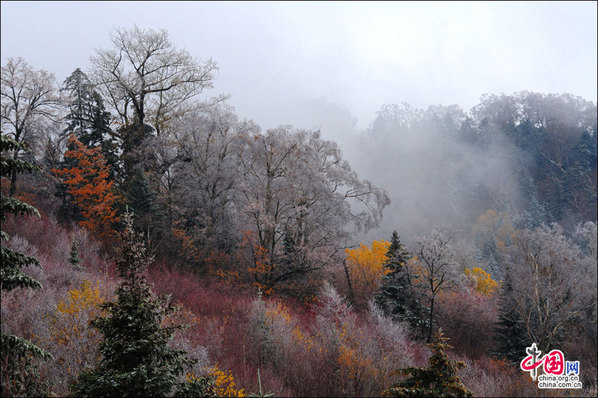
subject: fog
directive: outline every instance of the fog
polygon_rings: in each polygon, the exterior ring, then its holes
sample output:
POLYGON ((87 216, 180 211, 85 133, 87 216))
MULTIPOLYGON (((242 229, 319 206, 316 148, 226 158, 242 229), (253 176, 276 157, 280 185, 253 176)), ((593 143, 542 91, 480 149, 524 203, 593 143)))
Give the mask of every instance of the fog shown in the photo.
POLYGON ((60 84, 77 66, 86 71, 95 49, 110 47, 109 34, 116 27, 129 27, 135 24, 143 28, 166 29, 177 47, 186 49, 200 60, 212 58, 220 68, 210 95, 230 94, 228 101, 242 118, 254 119, 264 130, 288 123, 298 128, 319 129, 324 137, 338 142, 356 172, 387 190, 393 203, 386 209, 382 227, 363 238, 388 238, 394 228, 409 237, 442 222, 466 227, 481 211, 468 206, 472 187, 486 184, 506 208, 518 209, 519 186, 513 180, 512 148, 502 142, 494 142, 482 152, 434 129, 406 129, 386 136, 373 125, 383 105, 407 103, 415 109, 456 104, 466 115, 484 93, 507 94, 523 90, 545 93, 571 93, 596 103, 597 45, 596 3, 547 2, 522 3, 298 2, 255 3, 173 2, 2 2, 1 32, 2 64, 10 57, 22 57, 34 67, 54 72, 60 84))

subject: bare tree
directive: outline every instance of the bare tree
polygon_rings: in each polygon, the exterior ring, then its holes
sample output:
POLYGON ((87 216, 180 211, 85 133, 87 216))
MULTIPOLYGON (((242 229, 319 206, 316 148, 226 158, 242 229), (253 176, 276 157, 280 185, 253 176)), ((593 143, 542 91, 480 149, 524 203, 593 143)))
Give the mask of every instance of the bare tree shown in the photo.
POLYGON ((516 310, 523 322, 530 340, 536 343, 544 350, 562 343, 570 323, 577 322, 585 314, 595 308, 596 302, 596 267, 595 258, 583 255, 577 246, 564 236, 562 228, 555 223, 550 226, 543 225, 533 231, 527 230, 521 231, 509 249, 506 261, 512 273, 513 297, 516 304, 516 310))
POLYGON ((207 107, 202 106, 191 109, 183 116, 172 122, 168 132, 171 148, 175 149, 176 161, 171 170, 167 170, 162 179, 162 189, 168 202, 178 209, 176 216, 188 225, 194 225, 193 230, 200 233, 204 245, 211 248, 230 249, 238 232, 234 230, 239 226, 234 219, 235 202, 238 202, 238 187, 241 180, 239 157, 244 142, 242 137, 248 134, 256 134, 260 128, 251 121, 239 121, 232 108, 223 104, 207 107))
POLYGON ((385 192, 368 181, 360 180, 357 175, 342 158, 339 148, 334 142, 322 140, 319 133, 293 129, 288 126, 268 131, 266 134, 247 136, 245 150, 240 157, 242 168, 243 181, 240 185, 242 207, 246 216, 246 229, 255 233, 257 247, 262 249, 268 269, 257 282, 268 288, 322 268, 329 262, 338 249, 338 244, 349 235, 351 225, 357 229, 368 229, 378 224, 381 218, 382 209, 390 202, 385 192))
MULTIPOLYGON (((2 133, 9 136, 19 143, 31 143, 35 139, 39 142, 43 141, 38 135, 43 129, 42 124, 46 121, 55 121, 59 119, 58 108, 61 98, 55 84, 54 75, 44 70, 34 70, 24 59, 20 58, 10 58, 1 71, 1 115, 2 133)), ((17 174, 15 169, 11 176, 10 196, 14 196, 17 190, 17 174)), ((15 149, 12 154, 13 161, 18 158, 21 149, 15 149)))
POLYGON ((597 233, 597 226, 596 222, 588 221, 583 224, 578 224, 575 229, 575 235, 577 239, 581 241, 581 245, 589 255, 596 263, 597 259, 597 249, 598 244, 597 233))
POLYGON ((418 289, 427 301, 428 311, 428 321, 423 323, 428 328, 425 332, 427 342, 431 341, 433 330, 435 314, 435 304, 437 296, 442 290, 451 288, 456 285, 458 271, 457 270, 459 263, 458 258, 452 246, 456 233, 445 229, 440 230, 433 230, 428 236, 422 237, 415 237, 411 245, 410 252, 413 254, 414 258, 410 265, 411 271, 415 278, 418 289))
POLYGON ((157 31, 151 29, 145 30, 135 26, 131 29, 117 29, 111 37, 113 48, 98 50, 96 55, 91 57, 92 69, 92 79, 103 96, 120 117, 122 126, 134 124, 142 125, 148 120, 159 135, 166 121, 171 117, 177 108, 199 94, 205 89, 212 87, 216 65, 210 60, 200 63, 185 50, 177 50, 169 39, 167 31, 163 30, 157 31))

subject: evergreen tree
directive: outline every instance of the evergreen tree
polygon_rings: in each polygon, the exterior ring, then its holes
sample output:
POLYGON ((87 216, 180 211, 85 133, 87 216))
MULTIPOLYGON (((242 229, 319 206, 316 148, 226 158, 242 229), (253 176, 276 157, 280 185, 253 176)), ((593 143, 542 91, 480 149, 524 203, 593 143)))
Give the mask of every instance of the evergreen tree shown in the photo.
POLYGON ((390 316, 395 320, 404 321, 408 322, 419 337, 422 337, 424 332, 427 328, 428 322, 426 316, 427 312, 425 307, 421 303, 416 292, 411 283, 411 277, 406 267, 410 257, 408 252, 400 241, 397 231, 394 231, 391 240, 391 244, 388 255, 389 260, 386 262, 385 266, 390 272, 383 277, 382 284, 376 295, 375 300, 376 305, 383 310, 386 316, 390 316))
MULTIPOLYGON (((55 196, 61 199, 57 214, 60 220, 64 222, 79 222, 83 220, 80 208, 75 202, 73 195, 70 192, 70 188, 64 181, 60 180, 56 184, 56 189, 55 196)), ((64 156, 55 169, 60 170, 67 170, 77 166, 77 160, 71 157, 64 156)), ((67 144, 67 152, 76 150, 76 146, 73 141, 69 140, 67 144)))
POLYGON ((518 364, 525 352, 525 348, 530 346, 532 342, 530 341, 524 325, 512 302, 512 290, 513 290, 509 268, 507 268, 505 278, 501 287, 498 305, 498 321, 495 325, 494 337, 497 347, 491 354, 498 359, 504 359, 512 365, 518 364))
POLYGON ((62 91, 67 91, 70 99, 68 103, 68 108, 69 112, 66 117, 67 125, 64 131, 64 135, 68 137, 73 134, 84 144, 89 147, 101 146, 102 142, 112 133, 109 126, 110 115, 105 109, 102 98, 93 88, 93 86, 86 74, 78 68, 69 76, 65 79, 62 91))
POLYGON ((138 170, 147 170, 152 168, 153 159, 146 153, 147 145, 147 138, 153 135, 154 130, 151 126, 135 121, 128 125, 124 125, 119 129, 118 134, 121 138, 122 159, 124 178, 124 186, 127 191, 131 182, 138 170))
MULTIPOLYGON (((164 299, 155 299, 143 275, 152 259, 146 256, 144 243, 133 229, 132 216, 128 213, 123 217, 125 229, 121 234, 122 244, 121 258, 117 262, 117 271, 122 280, 116 290, 117 301, 102 304, 102 308, 107 311, 108 316, 94 319, 91 324, 103 334, 104 338, 100 346, 102 357, 95 369, 81 374, 72 386, 71 391, 75 396, 110 396, 133 397, 164 396, 173 392, 177 384, 177 378, 195 362, 187 357, 185 352, 168 348, 168 344, 178 326, 162 327, 162 319, 174 309, 164 299)), ((196 392, 210 384, 202 379, 192 381, 193 385, 185 384, 180 391, 184 393, 196 392)))
MULTIPOLYGON (((0 354, 2 375, 1 379, 3 396, 16 395, 45 395, 45 385, 39 382, 37 375, 38 359, 52 359, 51 354, 21 337, 9 334, 1 333, 0 354)), ((18 288, 25 288, 38 289, 42 286, 38 281, 22 272, 21 268, 32 265, 40 266, 39 261, 32 257, 9 249, 2 244, 1 248, 0 279, 0 287, 3 293, 18 288)), ((9 177, 16 173, 32 172, 38 168, 29 163, 3 156, 7 152, 23 149, 27 146, 2 135, 0 149, 2 156, 0 164, 1 177, 9 177)), ((8 214, 19 215, 39 215, 38 211, 32 206, 14 197, 7 197, 2 194, 1 199, 0 221, 5 221, 8 214)), ((0 230, 1 240, 9 240, 8 234, 0 230)))
POLYGON ((110 126, 110 114, 105 108, 102 98, 98 92, 94 90, 93 86, 86 74, 78 68, 65 80, 63 90, 67 92, 70 99, 68 103, 68 113, 66 117, 67 125, 63 133, 66 137, 74 134, 79 141, 89 148, 101 147, 104 156, 111 170, 110 178, 114 181, 120 173, 119 159, 116 154, 117 144, 114 139, 115 135, 110 126))
POLYGON ((137 170, 132 177, 129 182, 126 195, 126 202, 128 207, 135 215, 135 226, 136 230, 144 234, 146 246, 151 253, 155 253, 158 247, 163 240, 167 238, 166 229, 164 225, 165 221, 165 215, 162 207, 157 199, 157 193, 152 188, 144 172, 137 170))
POLYGON ((76 242, 73 240, 70 253, 69 261, 74 268, 79 269, 80 269, 79 262, 80 264, 80 260, 78 256, 78 250, 76 242))
POLYGON ((126 197, 128 206, 136 216, 135 224, 137 224, 139 230, 145 231, 159 219, 160 212, 156 204, 156 192, 152 190, 143 172, 138 171, 135 172, 130 181, 126 197))
POLYGON ((471 397, 474 395, 461 383, 458 373, 458 369, 466 367, 463 362, 454 361, 449 359, 444 350, 453 348, 445 342, 449 339, 444 337, 440 328, 435 334, 433 342, 428 345, 433 352, 433 356, 429 358, 429 365, 427 368, 411 367, 395 371, 396 373, 406 375, 412 375, 408 379, 401 381, 390 386, 382 393, 383 396, 400 397, 471 397))
MULTIPOLYGON (((117 145, 112 138, 113 133, 110 127, 110 114, 106 110, 101 97, 93 88, 92 84, 86 74, 78 68, 65 80, 61 91, 67 92, 70 99, 67 104, 68 112, 65 118, 67 125, 63 132, 63 136, 69 137, 73 135, 83 144, 89 148, 101 147, 101 152, 109 168, 109 181, 114 181, 120 173, 120 166, 116 153, 117 145)), ((73 198, 69 191, 69 186, 60 180, 57 184, 55 196, 63 200, 57 213, 63 221, 72 221, 79 222, 83 220, 80 208, 74 203, 73 198)), ((56 168, 60 170, 71 169, 77 166, 76 160, 66 155, 56 168)), ((76 151, 76 145, 70 139, 67 144, 67 151, 76 151)))

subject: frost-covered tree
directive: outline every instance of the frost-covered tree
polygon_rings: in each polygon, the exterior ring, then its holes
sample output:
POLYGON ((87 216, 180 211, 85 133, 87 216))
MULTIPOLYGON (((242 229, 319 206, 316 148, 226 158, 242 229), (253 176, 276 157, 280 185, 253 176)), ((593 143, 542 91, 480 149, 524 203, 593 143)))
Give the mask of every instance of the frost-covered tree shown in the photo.
MULTIPOLYGON (((54 75, 44 70, 35 70, 22 58, 9 58, 7 64, 1 68, 1 118, 2 134, 11 138, 18 143, 27 143, 31 145, 42 141, 40 124, 46 121, 58 120, 57 108, 60 102, 60 96, 55 86, 54 75)), ((17 191, 17 181, 18 169, 13 168, 10 177, 10 196, 14 196, 17 191)), ((14 161, 18 159, 24 147, 18 145, 10 148, 10 155, 14 161)))
POLYGON ((462 362, 454 361, 449 358, 445 351, 452 348, 447 342, 448 338, 443 337, 442 330, 438 330, 434 336, 434 340, 428 345, 434 354, 429 358, 429 366, 425 368, 413 367, 397 370, 397 373, 411 376, 388 387, 382 394, 383 396, 398 397, 410 397, 414 396, 421 397, 473 397, 472 392, 467 389, 460 380, 458 374, 458 370, 467 366, 462 362))
POLYGON ((211 87, 216 65, 210 60, 200 63, 185 50, 177 49, 169 38, 166 30, 141 29, 135 25, 132 29, 116 29, 111 36, 112 49, 99 49, 91 58, 92 68, 92 80, 102 95, 121 118, 121 124, 125 126, 150 124, 159 136, 165 122, 178 107, 199 94, 205 89, 211 87))
POLYGON ((382 285, 376 295, 375 300, 376 305, 383 310, 384 314, 395 320, 404 321, 410 324, 415 333, 423 337, 423 333, 428 329, 427 309, 422 305, 420 296, 418 292, 412 284, 410 272, 407 265, 411 256, 405 247, 401 242, 397 231, 394 231, 391 240, 391 244, 388 254, 389 259, 384 265, 390 272, 383 277, 382 285))
POLYGON ((515 309, 529 340, 538 344, 539 350, 547 351, 562 344, 572 323, 578 323, 589 313, 592 318, 590 322, 595 324, 596 292, 596 266, 595 259, 582 253, 580 249, 564 235, 563 229, 556 223, 549 226, 544 225, 534 230, 525 230, 518 233, 504 260, 510 269, 513 288, 511 294, 515 309))
POLYGON ((212 87, 216 65, 210 60, 201 63, 185 50, 176 48, 169 38, 166 30, 143 29, 136 26, 129 29, 118 28, 111 34, 112 48, 98 50, 91 58, 91 66, 90 78, 98 91, 117 115, 118 128, 114 134, 121 147, 121 159, 123 167, 122 190, 128 193, 133 177, 140 171, 158 174, 148 178, 152 190, 158 192, 159 188, 156 180, 160 177, 159 169, 161 165, 151 139, 154 135, 160 137, 170 120, 180 115, 193 100, 206 89, 212 87))
POLYGON ((454 231, 444 230, 434 230, 427 236, 414 238, 412 245, 413 247, 410 251, 414 257, 414 261, 410 264, 417 288, 423 296, 425 304, 427 308, 427 319, 425 336, 427 341, 431 341, 435 322, 436 310, 435 306, 437 297, 443 290, 448 289, 454 286, 457 274, 457 260, 455 252, 452 245, 455 235, 454 231))
MULTIPOLYGON (((235 219, 238 212, 239 192, 238 188, 242 180, 240 158, 243 154, 244 136, 257 133, 258 128, 253 122, 239 121, 232 108, 220 103, 216 106, 196 107, 180 118, 172 122, 168 131, 172 139, 171 147, 178 156, 171 169, 165 168, 161 186, 164 201, 168 203, 169 209, 177 209, 176 220, 180 220, 178 227, 184 229, 202 249, 216 249, 220 251, 230 251, 239 238, 239 223, 235 219)), ((162 157, 167 160, 168 155, 162 157)))
POLYGON ((288 126, 268 131, 264 134, 249 135, 245 137, 245 146, 241 161, 242 182, 237 186, 240 191, 240 207, 245 212, 244 230, 252 231, 252 247, 256 248, 254 268, 256 281, 265 291, 277 285, 286 283, 324 267, 336 253, 340 242, 349 236, 352 228, 366 230, 378 224, 381 218, 382 209, 390 202, 385 192, 368 181, 360 179, 343 158, 336 143, 321 139, 318 131, 294 130, 288 126), (288 258, 289 242, 292 242, 293 256, 288 258))
POLYGON ((598 237, 597 230, 598 230, 596 222, 589 221, 582 224, 579 224, 576 226, 574 235, 577 239, 581 248, 588 255, 595 261, 597 261, 598 240, 597 237, 598 237))

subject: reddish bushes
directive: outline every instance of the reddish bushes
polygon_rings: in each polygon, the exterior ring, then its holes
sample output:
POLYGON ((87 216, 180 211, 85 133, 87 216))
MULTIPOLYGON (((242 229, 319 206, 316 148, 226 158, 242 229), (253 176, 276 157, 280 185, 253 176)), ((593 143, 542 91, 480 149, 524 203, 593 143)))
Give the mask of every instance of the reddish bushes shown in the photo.
POLYGON ((478 359, 487 355, 493 349, 494 343, 493 339, 495 323, 497 318, 496 298, 484 296, 468 292, 446 292, 439 296, 438 307, 438 325, 443 328, 445 335, 451 339, 450 343, 456 351, 468 356, 473 359, 478 359))
MULTIPOLYGON (((377 395, 399 377, 391 374, 392 370, 409 366, 425 366, 430 353, 426 347, 409 339, 404 326, 385 317, 372 305, 358 314, 330 285, 322 289, 313 304, 307 305, 297 300, 272 297, 261 300, 248 289, 244 290, 216 278, 200 277, 191 272, 156 264, 147 271, 155 294, 167 294, 182 308, 171 320, 190 326, 175 336, 172 345, 186 350, 199 361, 195 374, 210 372, 214 366, 233 377, 237 388, 249 393, 258 391, 257 370, 260 369, 262 390, 280 396, 360 396, 377 395)), ((56 304, 69 298, 68 290, 81 289, 83 280, 99 281, 101 291, 108 295, 113 291, 115 282, 109 271, 113 266, 98 255, 98 247, 82 229, 66 230, 50 219, 25 218, 19 224, 10 219, 3 227, 13 235, 9 245, 39 258, 43 267, 28 269, 45 287, 37 291, 17 291, 2 295, 2 329, 31 339, 53 353, 58 360, 43 365, 42 372, 46 378, 55 382, 51 392, 60 395, 68 394, 68 382, 74 373, 94 359, 94 336, 86 330, 87 312, 81 312, 74 320, 59 312, 56 304), (77 270, 67 261, 73 239, 77 241, 82 269, 77 270), (77 327, 78 338, 68 342, 58 339, 56 331, 73 325, 77 327), (85 352, 78 360, 69 360, 77 352, 85 352)), ((469 366, 460 371, 463 383, 478 396, 551 395, 551 391, 540 391, 521 370, 488 359, 487 350, 492 344, 493 323, 497 317, 495 300, 464 291, 442 294, 438 306, 439 321, 455 350, 469 366)), ((577 360, 587 337, 580 332, 580 336, 565 347, 567 357, 577 360)), ((583 372, 591 372, 590 366, 582 364, 583 372)))

